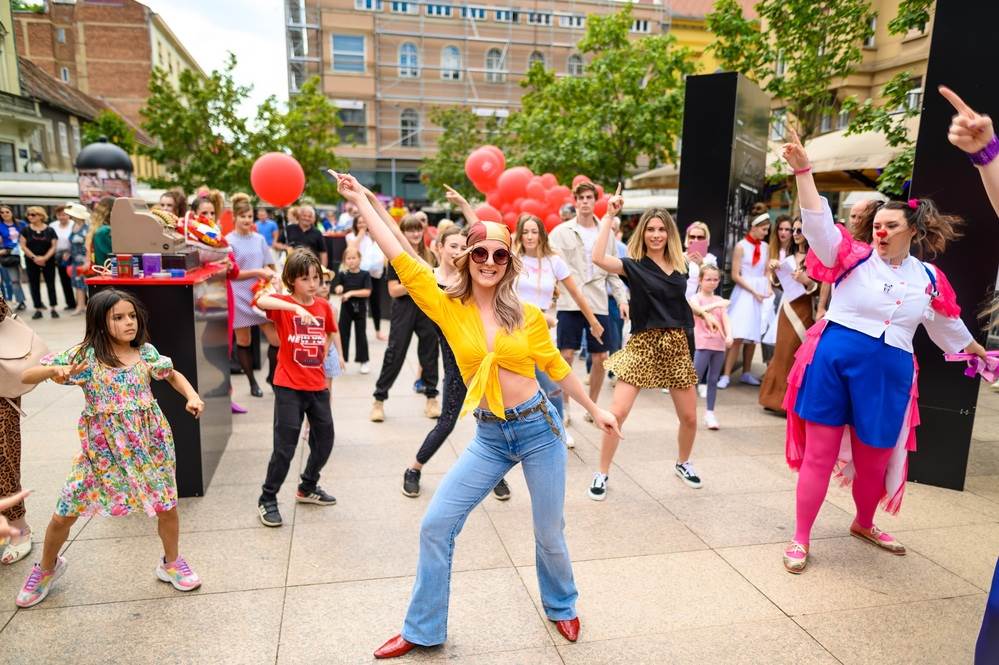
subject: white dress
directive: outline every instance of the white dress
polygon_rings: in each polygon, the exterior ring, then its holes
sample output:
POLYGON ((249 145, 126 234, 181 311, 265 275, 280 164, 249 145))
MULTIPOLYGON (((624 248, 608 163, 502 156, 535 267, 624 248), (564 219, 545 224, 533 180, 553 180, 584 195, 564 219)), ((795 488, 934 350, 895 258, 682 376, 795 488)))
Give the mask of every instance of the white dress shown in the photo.
MULTIPOLYGON (((755 297, 737 284, 731 294, 728 314, 731 324, 733 338, 756 343, 761 340, 763 305, 755 297)), ((741 277, 759 293, 766 293, 768 289, 767 279, 765 275, 768 247, 766 242, 760 242, 760 258, 756 266, 752 264, 754 246, 743 238, 738 244, 742 249, 741 277)))

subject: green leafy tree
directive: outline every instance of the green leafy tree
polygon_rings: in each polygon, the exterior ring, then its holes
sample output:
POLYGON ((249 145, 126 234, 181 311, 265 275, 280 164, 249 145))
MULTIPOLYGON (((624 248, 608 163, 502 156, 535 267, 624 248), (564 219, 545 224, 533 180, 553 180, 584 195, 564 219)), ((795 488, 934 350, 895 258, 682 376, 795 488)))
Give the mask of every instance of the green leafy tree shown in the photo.
POLYGON ((189 70, 181 71, 178 87, 174 87, 165 71, 158 69, 153 70, 149 86, 150 94, 145 107, 140 111, 143 118, 142 127, 157 143, 152 147, 141 147, 140 151, 166 168, 169 176, 149 179, 153 187, 180 186, 189 191, 204 183, 223 191, 246 190, 249 182, 249 171, 252 161, 248 148, 250 136, 246 121, 236 110, 247 97, 252 87, 238 85, 233 79, 236 57, 230 53, 223 69, 214 71, 205 79, 189 70))
POLYGON ((81 128, 81 136, 84 146, 97 142, 104 136, 111 143, 121 148, 130 155, 135 153, 136 147, 136 141, 135 132, 129 124, 116 113, 109 109, 104 109, 95 117, 93 121, 84 123, 81 128))
POLYGON ((429 114, 429 121, 442 129, 437 141, 437 152, 431 157, 424 160, 421 166, 421 178, 427 188, 429 196, 433 199, 442 197, 444 184, 453 187, 469 200, 483 198, 465 174, 464 165, 467 156, 478 147, 488 144, 496 145, 502 148, 508 144, 509 139, 503 123, 494 116, 483 118, 475 114, 470 107, 434 107, 429 114))
POLYGON ((328 203, 339 199, 336 186, 323 176, 322 170, 328 168, 345 172, 349 166, 347 161, 335 155, 334 149, 340 142, 338 129, 341 125, 336 108, 322 91, 320 77, 313 77, 304 83, 296 94, 290 98, 286 108, 282 110, 275 96, 269 97, 258 109, 256 130, 250 138, 249 145, 251 160, 266 152, 281 151, 289 153, 301 164, 306 176, 306 196, 319 203, 328 203))
POLYGON ((512 141, 512 162, 527 165, 537 173, 552 172, 564 183, 580 172, 608 185, 621 181, 645 158, 653 168, 667 161, 676 162, 677 138, 682 128, 683 78, 694 71, 690 50, 676 46, 675 38, 668 34, 649 36, 635 40, 628 38, 634 16, 629 5, 616 14, 588 17, 586 33, 577 48, 589 58, 583 75, 560 77, 536 63, 529 71, 523 84, 526 90, 521 110, 512 114, 508 123, 512 141))
POLYGON ((716 42, 709 47, 726 69, 742 72, 759 83, 772 97, 782 100, 788 113, 795 118, 802 141, 817 132, 822 115, 834 111, 836 99, 830 89, 832 83, 850 74, 862 60, 862 42, 872 35, 871 20, 876 16, 868 0, 762 0, 754 5, 764 31, 757 30, 755 23, 743 17, 741 5, 734 0, 718 0, 712 13, 707 16, 708 29, 716 35, 716 42))

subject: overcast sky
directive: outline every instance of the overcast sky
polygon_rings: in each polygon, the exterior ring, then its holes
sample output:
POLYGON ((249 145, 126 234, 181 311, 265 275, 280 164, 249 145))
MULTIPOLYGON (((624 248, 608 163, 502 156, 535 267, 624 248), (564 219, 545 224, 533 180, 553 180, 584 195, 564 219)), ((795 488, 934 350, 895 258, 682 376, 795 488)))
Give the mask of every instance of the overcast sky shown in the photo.
POLYGON ((251 118, 255 116, 257 105, 272 93, 282 100, 287 100, 287 65, 284 29, 284 3, 279 0, 140 0, 163 18, 170 28, 207 74, 222 67, 228 50, 237 56, 236 82, 242 85, 253 85, 250 100, 242 114, 251 118))

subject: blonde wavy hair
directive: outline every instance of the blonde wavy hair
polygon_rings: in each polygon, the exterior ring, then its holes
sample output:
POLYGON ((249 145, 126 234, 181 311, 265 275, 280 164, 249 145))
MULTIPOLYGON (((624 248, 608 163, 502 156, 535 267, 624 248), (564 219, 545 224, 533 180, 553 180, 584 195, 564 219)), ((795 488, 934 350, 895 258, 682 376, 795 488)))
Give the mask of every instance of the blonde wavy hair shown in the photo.
MULTIPOLYGON (((524 323, 523 305, 516 292, 516 281, 524 266, 519 256, 511 251, 510 258, 503 275, 495 288, 493 299, 494 314, 498 323, 509 334, 522 327, 524 323)), ((472 298, 472 280, 469 267, 470 259, 469 254, 474 245, 469 247, 454 259, 457 277, 445 291, 447 296, 460 300, 464 304, 472 298)))
POLYGON ((673 269, 683 274, 688 272, 687 259, 684 252, 677 225, 666 208, 652 208, 643 213, 637 225, 628 242, 628 254, 634 260, 639 261, 648 255, 644 235, 650 220, 657 219, 662 221, 666 228, 667 238, 665 253, 673 269))

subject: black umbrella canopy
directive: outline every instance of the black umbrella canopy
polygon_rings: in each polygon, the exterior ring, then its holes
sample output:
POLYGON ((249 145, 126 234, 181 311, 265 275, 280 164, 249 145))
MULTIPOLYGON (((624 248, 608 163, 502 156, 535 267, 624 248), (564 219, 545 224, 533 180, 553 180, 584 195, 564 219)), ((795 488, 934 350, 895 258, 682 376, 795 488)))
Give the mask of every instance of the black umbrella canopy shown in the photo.
POLYGON ((133 171, 133 165, 129 156, 123 149, 109 142, 106 137, 101 137, 97 142, 89 144, 78 153, 75 166, 79 170, 89 170, 100 169, 133 171))

